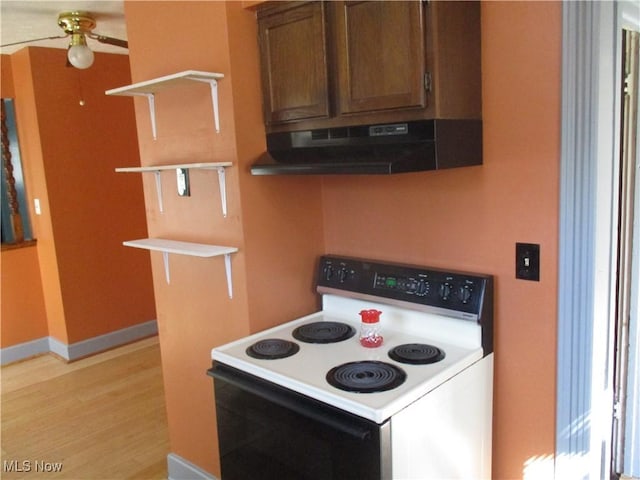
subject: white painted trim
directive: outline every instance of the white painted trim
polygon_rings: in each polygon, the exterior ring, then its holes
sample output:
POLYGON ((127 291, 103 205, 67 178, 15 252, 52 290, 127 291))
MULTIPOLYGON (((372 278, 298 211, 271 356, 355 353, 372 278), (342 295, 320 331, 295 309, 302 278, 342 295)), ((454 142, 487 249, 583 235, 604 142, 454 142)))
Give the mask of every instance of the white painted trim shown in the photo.
POLYGON ((48 352, 50 351, 48 337, 44 337, 39 339, 34 340, 3 348, 0 349, 0 365, 4 365, 48 352))
POLYGON ((66 359, 73 360, 102 351, 150 336, 156 335, 158 332, 156 320, 151 320, 146 322, 122 329, 72 344, 68 346, 68 353, 66 359))
POLYGON ((621 9, 627 2, 563 2, 563 119, 560 206, 560 229, 558 319, 558 351, 555 479, 580 478, 596 479, 611 477, 611 446, 613 399, 613 369, 616 260, 617 256, 618 172, 620 117, 619 75, 620 63, 621 9))
POLYGON ((45 337, 13 346, 0 349, 0 365, 3 365, 28 358, 35 355, 51 352, 67 360, 74 360, 147 337, 156 335, 158 331, 156 320, 151 320, 146 322, 112 332, 68 345, 52 337, 45 337))
POLYGON ((561 163, 559 261, 558 312, 558 348, 555 479, 609 478, 612 396, 608 378, 611 350, 611 281, 614 264, 613 220, 616 216, 610 192, 614 190, 615 113, 615 48, 613 31, 615 3, 605 2, 563 2, 562 158, 561 163), (609 426, 602 420, 608 414, 609 426))
POLYGON ((200 468, 181 457, 173 453, 167 455, 168 476, 168 480, 218 480, 217 477, 213 476, 200 468))
POLYGON ((69 360, 68 349, 68 345, 60 341, 53 337, 49 336, 48 338, 49 351, 64 359, 69 360))
MULTIPOLYGON (((629 328, 628 336, 629 348, 627 363, 626 382, 626 398, 624 426, 624 442, 621 466, 622 470, 621 480, 640 480, 640 240, 640 196, 640 136, 636 139, 635 162, 636 169, 635 188, 634 223, 632 238, 632 269, 631 274, 629 328)), ((625 1, 619 1, 618 16, 618 22, 622 28, 633 31, 640 32, 640 4, 636 1, 625 1)), ((634 107, 640 111, 640 94, 634 107)))

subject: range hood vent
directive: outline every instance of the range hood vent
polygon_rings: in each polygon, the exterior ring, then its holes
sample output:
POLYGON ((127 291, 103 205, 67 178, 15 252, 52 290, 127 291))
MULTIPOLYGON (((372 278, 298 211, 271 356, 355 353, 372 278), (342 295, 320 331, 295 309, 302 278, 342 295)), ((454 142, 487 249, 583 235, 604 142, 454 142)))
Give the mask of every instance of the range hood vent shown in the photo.
POLYGON ((388 124, 365 125, 267 134, 267 150, 251 168, 252 175, 277 175, 376 174, 390 174, 433 170, 482 164, 482 124, 480 120, 442 120, 438 119, 388 124))

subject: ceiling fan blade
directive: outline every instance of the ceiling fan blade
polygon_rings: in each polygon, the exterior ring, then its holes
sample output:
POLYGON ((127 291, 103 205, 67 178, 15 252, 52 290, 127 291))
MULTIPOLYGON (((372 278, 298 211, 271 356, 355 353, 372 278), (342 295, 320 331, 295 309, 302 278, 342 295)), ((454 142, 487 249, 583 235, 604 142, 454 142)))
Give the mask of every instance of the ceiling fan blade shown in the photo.
POLYGON ((6 44, 0 45, 0 48, 12 46, 29 43, 45 40, 48 40, 61 39, 65 38, 69 35, 62 35, 60 36, 51 36, 38 38, 27 40, 10 43, 6 44))
POLYGON ((88 34, 89 37, 101 43, 112 45, 124 48, 128 48, 128 41, 105 36, 97 34, 88 34))

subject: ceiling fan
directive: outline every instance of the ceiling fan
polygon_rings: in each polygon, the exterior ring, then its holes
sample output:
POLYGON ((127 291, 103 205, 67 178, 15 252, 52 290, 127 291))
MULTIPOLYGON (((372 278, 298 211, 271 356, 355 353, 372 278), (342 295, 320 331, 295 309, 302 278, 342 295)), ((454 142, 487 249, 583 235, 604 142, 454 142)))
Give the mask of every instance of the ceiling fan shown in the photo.
POLYGON ((93 30, 96 26, 96 22, 91 13, 84 11, 69 11, 58 14, 58 26, 63 30, 64 35, 44 37, 38 38, 1 45, 0 48, 44 40, 60 39, 70 37, 70 42, 67 54, 67 64, 80 69, 84 69, 88 68, 93 64, 94 58, 94 54, 87 44, 87 37, 98 42, 124 48, 128 48, 128 41, 93 33, 93 30))

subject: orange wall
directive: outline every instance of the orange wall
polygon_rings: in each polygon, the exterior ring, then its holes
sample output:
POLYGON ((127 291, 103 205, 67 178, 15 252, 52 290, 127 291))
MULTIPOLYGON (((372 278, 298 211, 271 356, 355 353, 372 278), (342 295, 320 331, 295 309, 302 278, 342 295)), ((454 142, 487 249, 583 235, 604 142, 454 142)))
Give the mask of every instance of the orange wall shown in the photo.
POLYGON ((242 8, 240 2, 227 2, 228 32, 231 70, 234 76, 233 89, 235 127, 241 198, 245 248, 248 268, 247 282, 250 329, 254 332, 282 323, 283 319, 300 317, 317 309, 312 275, 319 254, 324 251, 322 212, 321 179, 314 177, 299 177, 294 180, 287 177, 258 177, 250 175, 249 168, 266 149, 261 103, 262 99, 259 83, 259 70, 257 42, 248 43, 248 39, 257 39, 257 25, 254 14, 242 8))
POLYGON ((481 248, 493 266, 498 278, 496 343, 495 438, 494 456, 496 464, 494 471, 497 478, 519 476, 526 461, 534 457, 551 455, 555 452, 556 357, 559 194, 561 97, 562 2, 519 2, 505 4, 488 2, 483 7, 483 99, 486 134, 485 147, 489 177, 486 186, 493 193, 486 204, 490 217, 481 248), (515 241, 541 244, 541 282, 514 280, 514 245, 515 241))
POLYGON ((388 177, 326 177, 323 184, 326 245, 330 252, 490 273, 496 276, 494 439, 494 479, 522 478, 524 464, 530 457, 553 454, 554 450, 555 404, 558 187, 559 175, 560 129, 561 6, 559 2, 482 2, 482 43, 484 164, 480 167, 388 177), (539 243, 541 247, 541 279, 539 283, 514 279, 515 242, 539 243))
MULTIPOLYGON (((482 5, 483 41, 484 166, 387 177, 250 177, 247 167, 264 148, 264 130, 261 124, 255 17, 238 2, 189 2, 142 2, 130 1, 125 3, 133 82, 191 69, 224 72, 225 78, 220 81, 221 134, 214 134, 206 85, 175 89, 157 96, 159 140, 152 141, 145 99, 135 100, 142 165, 223 160, 235 162, 228 172, 229 218, 220 216, 216 173, 191 171, 192 197, 179 199, 171 187, 165 189, 165 214, 158 213, 152 177, 144 178, 149 235, 239 246, 240 252, 233 256, 234 299, 226 299, 222 260, 171 256, 171 286, 165 283, 161 254, 151 253, 160 334, 172 451, 212 473, 219 475, 211 382, 204 374, 213 346, 309 311, 316 306, 312 286, 313 267, 319 253, 350 254, 493 273, 496 277, 496 362, 494 434, 494 478, 522 478, 524 462, 533 457, 554 453, 556 300, 560 89, 561 8, 560 2, 487 2, 482 5), (514 246, 516 242, 540 242, 542 255, 541 282, 514 280, 514 246)), ((165 186, 174 185, 176 179, 168 173, 163 179, 165 186)))
MULTIPOLYGON (((0 271, 1 275, 0 300, 0 348, 6 347, 44 337, 48 335, 45 309, 38 262, 38 255, 36 245, 25 248, 3 250, 0 254, 0 271)), ((10 55, 0 55, 1 66, 0 95, 4 98, 11 98, 15 96, 10 55)))
POLYGON ((35 245, 30 247, 3 250, 1 254, 1 314, 0 347, 4 348, 48 336, 48 332, 37 252, 35 245))
POLYGON ((11 56, 16 101, 15 105, 18 131, 27 195, 29 199, 29 209, 34 235, 38 240, 38 253, 49 334, 64 343, 68 343, 68 337, 65 323, 63 303, 61 294, 51 219, 48 206, 47 189, 40 136, 40 128, 37 116, 37 104, 32 81, 32 68, 30 56, 31 48, 25 48, 20 50, 11 56), (43 214, 37 217, 32 208, 32 198, 40 198, 43 214))
MULTIPOLYGON (((41 281, 37 246, 33 244, 30 247, 4 250, 0 253, 1 288, 0 297, 1 310, 0 325, 0 349, 48 336, 47 318, 41 281)), ((12 59, 10 55, 0 55, 1 67, 0 93, 3 98, 15 98, 12 59)))
POLYGON ((153 295, 148 258, 140 257, 121 245, 123 240, 147 236, 140 179, 115 173, 114 168, 138 156, 132 102, 104 96, 104 91, 117 83, 130 82, 127 56, 97 54, 94 66, 84 71, 66 67, 65 50, 28 47, 11 55, 16 102, 16 113, 30 209, 34 198, 40 199, 43 215, 30 214, 35 233, 46 309, 49 335, 69 344, 150 320, 155 318, 153 295))
POLYGON ((11 56, 3 54, 0 57, 0 94, 2 98, 11 98, 15 96, 14 90, 13 77, 12 73, 11 56))
POLYGON ((221 216, 217 174, 212 171, 190 170, 191 197, 181 198, 175 194, 175 176, 170 172, 163 174, 165 213, 158 212, 153 176, 143 177, 149 236, 239 247, 239 253, 232 255, 234 299, 227 298, 223 258, 202 259, 175 255, 170 256, 171 284, 165 282, 161 253, 151 253, 172 452, 219 476, 219 468, 212 382, 204 373, 211 364, 210 350, 215 346, 282 321, 290 316, 311 312, 317 304, 310 278, 317 256, 322 250, 320 182, 317 178, 295 183, 280 179, 264 182, 249 176, 248 167, 264 149, 264 128, 262 124, 255 17, 238 2, 190 2, 187 9, 184 2, 125 2, 132 77, 134 83, 190 69, 224 73, 225 77, 219 83, 221 133, 214 132, 209 86, 201 84, 165 90, 156 96, 158 139, 153 141, 146 99, 135 100, 141 165, 228 161, 234 162, 227 172, 228 218, 221 216))

